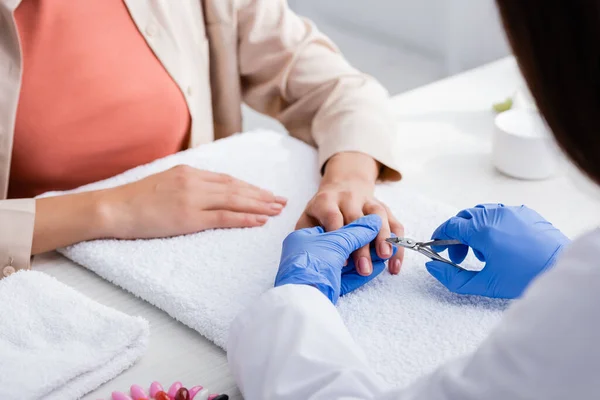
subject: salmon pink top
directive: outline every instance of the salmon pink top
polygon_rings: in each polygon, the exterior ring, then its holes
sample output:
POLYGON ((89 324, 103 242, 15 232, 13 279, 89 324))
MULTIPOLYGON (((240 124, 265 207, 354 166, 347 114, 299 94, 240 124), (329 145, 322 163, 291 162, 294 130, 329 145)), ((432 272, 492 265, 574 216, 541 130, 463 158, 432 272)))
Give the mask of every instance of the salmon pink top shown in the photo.
POLYGON ((31 197, 50 190, 64 190, 109 177, 131 168, 176 152, 186 147, 190 125, 190 116, 183 94, 156 57, 135 25, 125 4, 120 0, 87 0, 83 1, 61 0, 23 0, 15 13, 23 56, 23 76, 17 112, 8 197, 16 198, 31 197))

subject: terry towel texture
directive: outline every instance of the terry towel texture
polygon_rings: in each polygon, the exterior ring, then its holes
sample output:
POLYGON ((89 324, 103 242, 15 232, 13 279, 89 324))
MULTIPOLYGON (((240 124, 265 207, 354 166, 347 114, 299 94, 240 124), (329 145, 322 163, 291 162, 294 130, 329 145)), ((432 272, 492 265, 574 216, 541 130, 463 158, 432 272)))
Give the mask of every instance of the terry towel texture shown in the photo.
MULTIPOLYGON (((139 167, 114 178, 78 189, 87 190, 110 187, 133 181, 179 164, 188 164, 198 168, 226 173, 287 197, 290 201, 281 216, 271 219, 263 228, 208 231, 176 238, 132 241, 103 240, 79 244, 62 250, 64 255, 162 309, 222 347, 226 344, 228 328, 234 317, 263 292, 272 287, 278 264, 282 241, 293 228, 305 205, 315 192, 320 178, 315 150, 304 143, 284 135, 265 131, 257 131, 225 139, 139 167)), ((371 284, 342 299, 339 304, 339 309, 352 334, 368 355, 374 367, 387 381, 404 385, 450 358, 470 351, 481 342, 500 317, 506 303, 502 301, 452 295, 426 272, 424 256, 408 251, 400 276, 392 276, 385 272, 371 284)), ((387 203, 406 228, 406 235, 420 239, 428 239, 435 227, 458 211, 447 206, 430 201, 395 185, 380 185, 377 189, 377 197, 387 203)))
POLYGON ((97 303, 42 272, 22 271, 0 281, 0 303, 2 307, 0 329, 0 400, 67 400, 79 398, 129 368, 146 350, 149 334, 148 322, 139 317, 132 317, 97 303))

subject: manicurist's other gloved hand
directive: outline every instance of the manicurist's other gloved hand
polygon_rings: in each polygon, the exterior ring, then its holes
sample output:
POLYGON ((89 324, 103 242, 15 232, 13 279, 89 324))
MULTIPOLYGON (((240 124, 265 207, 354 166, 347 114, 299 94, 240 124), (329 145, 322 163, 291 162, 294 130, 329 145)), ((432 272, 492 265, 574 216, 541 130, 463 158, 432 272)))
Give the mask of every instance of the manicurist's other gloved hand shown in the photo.
MULTIPOLYGON (((539 274, 553 265, 558 255, 570 240, 549 222, 533 210, 525 206, 515 207, 506 207, 501 204, 486 204, 462 211, 438 227, 432 235, 433 239, 458 239, 465 245, 448 246, 449 258, 457 265, 464 260, 470 246, 478 259, 485 262, 485 267, 479 272, 465 271, 442 262, 432 261, 426 264, 429 272, 453 293, 479 295, 497 298, 515 298, 520 296, 531 281, 539 274)), ((436 251, 442 251, 446 248, 435 248, 436 251)))
POLYGON ((327 232, 321 227, 306 228, 293 232, 284 240, 282 254, 278 273, 275 282, 275 287, 287 284, 302 284, 316 287, 335 304, 340 296, 352 291, 370 281, 385 269, 384 259, 380 258, 375 250, 370 250, 373 262, 373 273, 368 276, 363 276, 358 273, 352 260, 344 267, 346 261, 352 252, 371 243, 377 236, 380 230, 382 222, 378 215, 367 215, 335 231, 327 232))

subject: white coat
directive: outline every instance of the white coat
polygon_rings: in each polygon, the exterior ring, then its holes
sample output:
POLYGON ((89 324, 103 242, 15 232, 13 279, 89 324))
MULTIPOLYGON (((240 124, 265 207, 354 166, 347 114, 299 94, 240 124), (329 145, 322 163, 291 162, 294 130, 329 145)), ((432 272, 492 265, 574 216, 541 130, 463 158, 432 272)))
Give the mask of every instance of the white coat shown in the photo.
POLYGON ((600 229, 577 240, 565 251, 555 267, 538 278, 529 288, 522 299, 514 302, 497 328, 474 353, 452 361, 407 387, 398 389, 385 383, 372 371, 365 357, 348 332, 335 308, 326 297, 313 287, 301 285, 286 285, 270 290, 236 318, 231 328, 228 349, 228 360, 235 379, 246 400, 321 400, 356 399, 398 400, 563 400, 600 399, 600 261, 600 229))

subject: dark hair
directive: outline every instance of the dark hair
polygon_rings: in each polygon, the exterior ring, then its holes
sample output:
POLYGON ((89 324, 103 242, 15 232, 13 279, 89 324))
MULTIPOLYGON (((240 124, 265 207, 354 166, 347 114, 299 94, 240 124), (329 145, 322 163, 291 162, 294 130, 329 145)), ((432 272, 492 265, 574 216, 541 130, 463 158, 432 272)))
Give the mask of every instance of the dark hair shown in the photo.
POLYGON ((576 164, 596 182, 600 185, 600 0, 496 0, 508 39, 539 110, 543 115, 560 146, 576 164))

